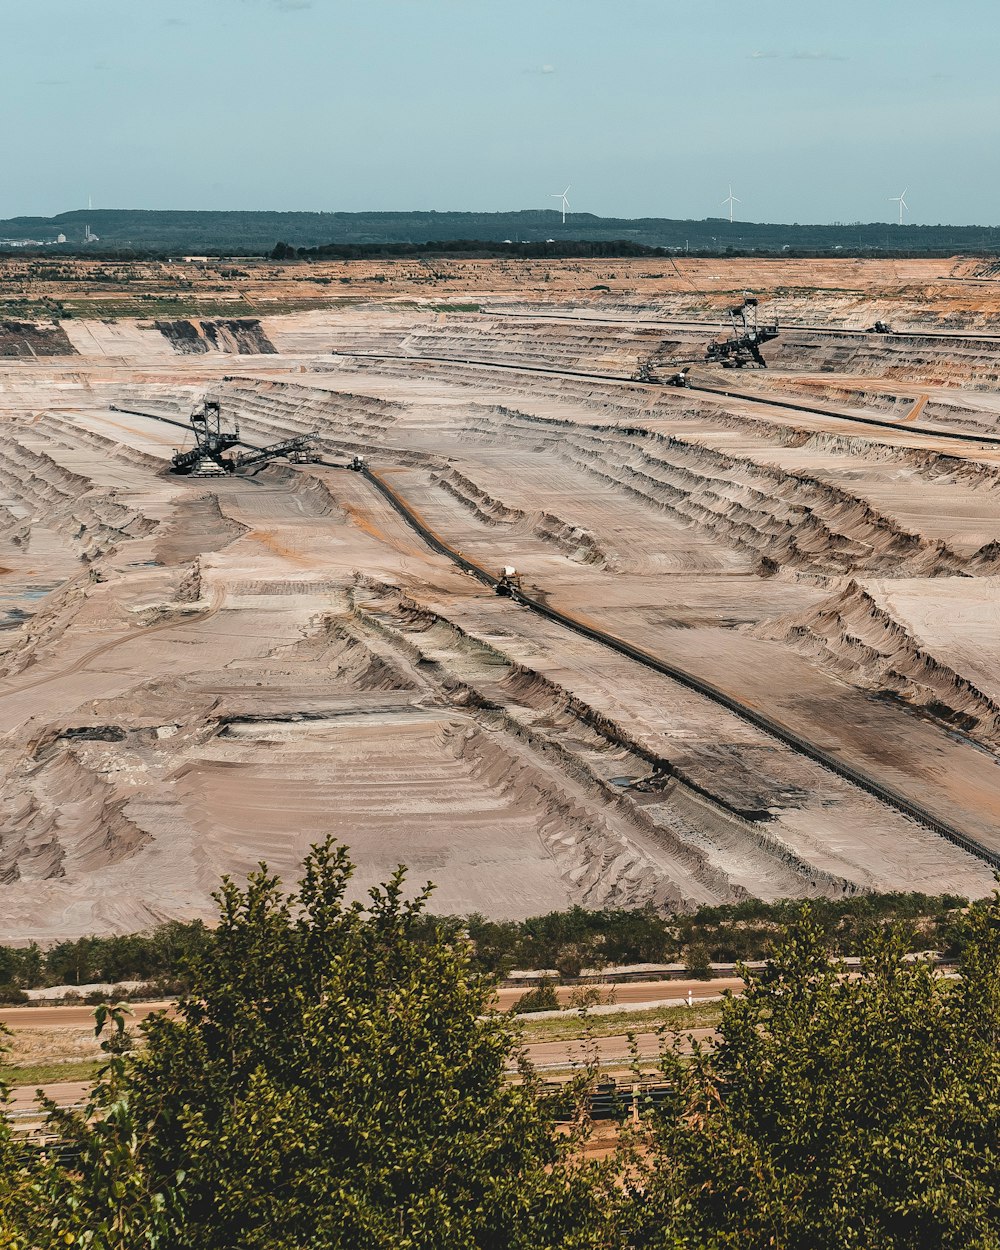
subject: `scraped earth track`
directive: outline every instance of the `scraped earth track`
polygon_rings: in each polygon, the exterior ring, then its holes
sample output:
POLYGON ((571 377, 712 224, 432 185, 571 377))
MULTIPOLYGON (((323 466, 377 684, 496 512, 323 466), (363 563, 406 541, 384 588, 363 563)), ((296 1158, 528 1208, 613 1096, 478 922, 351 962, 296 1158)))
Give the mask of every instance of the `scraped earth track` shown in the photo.
POLYGON ((940 343, 837 348, 835 335, 816 336, 823 349, 785 347, 773 373, 740 380, 743 392, 838 408, 837 416, 613 381, 647 355, 691 352, 698 330, 453 314, 342 310, 255 322, 253 333, 163 355, 163 327, 137 325, 118 337, 128 355, 92 354, 76 328, 74 358, 18 356, 0 365, 0 555, 5 633, 0 661, 0 940, 131 929, 170 916, 208 915, 218 874, 248 872, 261 858, 290 877, 308 844, 329 833, 351 844, 359 893, 401 861, 437 884, 436 909, 517 917, 568 905, 682 908, 754 895, 771 898, 900 888, 982 895, 993 885, 989 863, 935 831, 945 819, 987 855, 1000 853, 1000 693, 994 680, 1000 555, 1000 448, 947 434, 992 432, 989 397, 986 369, 970 337, 939 368, 940 343), (488 570, 515 564, 532 596, 671 664, 790 729, 786 742, 695 690, 496 595, 430 544, 365 477, 334 466, 358 451, 448 546, 488 570), (181 420, 206 391, 218 396, 252 444, 314 431, 325 464, 269 466, 248 478, 177 480, 163 471, 183 432, 135 411, 181 420), (910 390, 938 386, 921 411, 935 432, 850 419, 911 410, 910 390), (922 821, 849 781, 849 768, 904 796, 922 821), (790 745, 795 734, 846 765, 840 776, 790 745), (838 369, 825 392, 808 379, 838 369), (463 357, 519 367, 464 366, 463 357))

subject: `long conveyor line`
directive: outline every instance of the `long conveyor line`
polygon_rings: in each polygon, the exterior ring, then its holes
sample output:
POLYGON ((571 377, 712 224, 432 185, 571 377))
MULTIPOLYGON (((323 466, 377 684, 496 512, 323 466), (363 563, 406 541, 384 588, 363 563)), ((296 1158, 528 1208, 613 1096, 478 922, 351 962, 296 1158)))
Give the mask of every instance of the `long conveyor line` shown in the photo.
MULTIPOLYGON (((589 625, 527 593, 515 591, 512 598, 525 607, 567 629, 667 677, 704 696, 892 808, 939 834, 970 854, 1000 870, 1000 855, 892 788, 885 785, 858 768, 837 758, 767 715, 748 705, 713 684, 614 635, 589 625)), ((498 579, 443 540, 385 478, 366 465, 362 470, 365 477, 430 547, 487 586, 495 589, 498 579)))
MULTIPOLYGON (((912 433, 945 440, 1000 447, 1000 436, 974 433, 966 431, 952 431, 891 421, 870 416, 858 416, 793 401, 761 396, 755 394, 696 385, 689 383, 685 390, 821 416, 840 421, 877 427, 905 433, 912 433)), ((402 354, 335 351, 334 355, 361 360, 395 360, 418 364, 422 362, 473 366, 575 378, 588 381, 608 381, 642 390, 671 391, 671 387, 656 383, 639 382, 621 375, 594 373, 541 366, 467 358, 402 354)))
MULTIPOLYGON (((1000 853, 994 852, 974 838, 939 818, 925 808, 805 739, 784 725, 701 678, 607 632, 588 625, 573 616, 519 590, 513 596, 515 600, 540 615, 627 658, 655 671, 704 696, 893 808, 936 832, 964 850, 1000 870, 1000 853)), ((429 546, 490 588, 496 589, 497 578, 445 542, 380 474, 365 465, 361 472, 429 546)), ((183 423, 160 415, 119 408, 115 409, 187 429, 183 423)))
MULTIPOLYGON (((823 326, 806 323, 783 322, 780 327, 785 334, 800 333, 811 334, 815 333, 860 340, 879 339, 896 339, 909 340, 930 339, 944 342, 971 341, 995 344, 1000 340, 1000 334, 972 331, 894 330, 888 332, 852 327, 823 326)), ((578 316, 567 313, 538 313, 496 310, 481 307, 480 312, 483 317, 502 317, 525 320, 603 324, 627 327, 633 326, 656 327, 663 329, 695 330, 716 333, 720 331, 720 322, 679 318, 654 319, 600 316, 578 316)), ((721 329, 728 329, 723 323, 721 329)))

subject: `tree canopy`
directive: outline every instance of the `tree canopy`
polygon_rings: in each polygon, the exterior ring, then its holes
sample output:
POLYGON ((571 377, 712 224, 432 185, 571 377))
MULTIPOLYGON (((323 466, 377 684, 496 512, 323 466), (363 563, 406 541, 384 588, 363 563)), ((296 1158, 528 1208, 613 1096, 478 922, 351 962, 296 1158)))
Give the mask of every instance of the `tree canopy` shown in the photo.
POLYGON ((745 994, 727 1002, 716 1045, 697 1050, 692 1063, 672 1051, 664 1056, 664 1073, 673 1086, 673 1099, 653 1127, 651 1152, 657 1163, 632 1190, 634 1247, 811 1250, 995 1250, 1000 1240, 1000 910, 997 900, 973 906, 965 922, 958 978, 940 977, 929 962, 909 959, 902 932, 874 933, 857 977, 831 960, 807 908, 763 974, 749 977, 745 994))
POLYGON ((829 932, 806 905, 798 907, 763 973, 747 973, 745 994, 725 999, 717 1038, 690 1046, 665 1036, 658 1094, 605 1162, 587 1162, 581 1091, 593 1070, 557 1097, 522 1056, 517 1022, 489 1008, 495 981, 475 963, 472 944, 461 926, 426 914, 427 890, 408 898, 402 870, 360 904, 345 901, 352 869, 346 849, 328 842, 313 849, 294 895, 263 867, 243 886, 224 879, 214 940, 192 954, 191 989, 174 1015, 153 1015, 131 1037, 125 1006, 97 1008, 107 1062, 83 1111, 48 1110, 60 1151, 39 1154, 18 1143, 0 1118, 0 1250, 77 1245, 100 1248, 327 1250, 845 1250, 1000 1250, 1000 898, 973 903, 957 927, 958 976, 948 976, 910 952, 911 936, 902 926, 868 933, 861 970, 849 972, 828 953, 829 932))
POLYGON ((568 1138, 560 1145, 541 1106, 539 1084, 527 1069, 516 1084, 506 1074, 518 1042, 510 1019, 487 1010, 495 982, 472 969, 470 947, 450 926, 428 927, 423 913, 428 891, 406 900, 401 870, 363 905, 343 902, 352 867, 345 848, 326 844, 312 850, 296 895, 284 897, 279 880, 262 869, 242 888, 226 880, 218 896, 220 915, 211 957, 195 965, 193 992, 182 1000, 176 1017, 156 1015, 143 1025, 144 1044, 134 1055, 115 1061, 83 1115, 60 1115, 59 1127, 81 1150, 81 1177, 66 1181, 64 1198, 75 1212, 71 1232, 106 1225, 114 1186, 95 1185, 94 1176, 117 1169, 126 1192, 139 1198, 119 1244, 137 1246, 155 1230, 157 1244, 204 1248, 403 1247, 422 1250, 481 1247, 533 1250, 566 1245, 599 1246, 595 1170, 575 1163, 568 1138))

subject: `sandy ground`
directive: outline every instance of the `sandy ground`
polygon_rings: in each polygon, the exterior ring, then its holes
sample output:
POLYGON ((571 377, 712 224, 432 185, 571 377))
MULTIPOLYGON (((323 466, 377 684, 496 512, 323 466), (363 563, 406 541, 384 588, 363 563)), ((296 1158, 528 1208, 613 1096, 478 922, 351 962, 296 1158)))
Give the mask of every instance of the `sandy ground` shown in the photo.
MULTIPOLYGON (((697 979, 672 979, 661 981, 643 981, 608 984, 596 983, 581 988, 595 989, 605 1001, 617 1006, 642 1005, 657 1002, 673 1002, 691 995, 696 1000, 717 997, 727 991, 739 992, 743 984, 740 978, 720 977, 709 980, 697 979)), ((509 1010, 524 991, 503 986, 497 993, 497 1005, 502 1010, 509 1010)), ((555 991, 561 1005, 569 1005, 580 987, 568 986, 556 986, 555 991)))
MULTIPOLYGON (((621 1006, 671 1001, 691 995, 697 999, 717 996, 727 991, 738 991, 744 983, 739 978, 721 977, 709 980, 697 979, 675 979, 618 983, 592 983, 582 988, 596 990, 604 999, 621 1006)), ((94 1017, 94 1007, 74 1004, 37 1007, 0 1007, 0 1023, 18 1035, 61 1029, 75 1029, 90 1026, 91 1037, 94 1017)), ((130 1004, 130 1025, 141 1021, 154 1012, 171 1009, 171 1000, 130 1004)), ((508 1011, 524 992, 523 988, 501 987, 496 994, 496 1006, 501 1010, 508 1011)), ((562 985, 554 988, 561 1005, 568 1005, 579 987, 562 985)), ((21 1051, 14 1051, 8 1062, 39 1061, 46 1056, 33 1052, 24 1059, 21 1051)))
POLYGON ((242 876, 263 859, 290 881, 308 845, 329 833, 351 845, 358 896, 404 861, 414 885, 433 880, 435 910, 516 918, 570 905, 687 908, 704 903, 894 888, 984 894, 994 883, 988 864, 695 692, 495 596, 428 546, 363 477, 329 466, 362 453, 449 544, 492 570, 511 563, 551 603, 707 679, 989 847, 1000 851, 996 614, 1000 581, 1000 448, 946 435, 1000 433, 996 346, 974 334, 996 327, 1000 293, 959 260, 886 264, 698 262, 655 281, 628 264, 598 305, 594 267, 555 267, 555 282, 470 262, 452 274, 455 297, 511 316, 429 309, 408 265, 391 268, 397 304, 263 311, 254 328, 208 335, 215 346, 191 356, 146 320, 69 321, 61 355, 0 358, 0 942, 137 929, 171 916, 211 916, 219 874, 242 876), (772 290, 777 314, 805 325, 859 327, 881 316, 915 333, 895 338, 786 331, 773 347, 771 370, 733 375, 695 366, 698 385, 744 391, 746 398, 621 383, 645 360, 696 358, 732 289, 772 290), (111 405, 180 420, 209 392, 253 444, 313 431, 328 465, 276 463, 246 478, 176 479, 165 468, 186 431, 111 405), (761 398, 829 407, 831 415, 764 406, 761 398))

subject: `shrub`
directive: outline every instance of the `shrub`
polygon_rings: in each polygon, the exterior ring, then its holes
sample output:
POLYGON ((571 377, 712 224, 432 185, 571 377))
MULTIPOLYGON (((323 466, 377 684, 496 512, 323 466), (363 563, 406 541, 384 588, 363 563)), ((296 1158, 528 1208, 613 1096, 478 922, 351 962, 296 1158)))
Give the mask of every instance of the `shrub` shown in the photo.
POLYGON ((59 1129, 76 1147, 62 1200, 69 1237, 95 1247, 183 1246, 188 1250, 404 1247, 415 1250, 528 1250, 555 1246, 586 1250, 606 1245, 591 1178, 599 1172, 576 1161, 572 1139, 554 1135, 537 1078, 522 1064, 520 1083, 507 1079, 518 1048, 518 1029, 508 1017, 488 1010, 496 982, 474 970, 468 943, 449 926, 430 932, 424 914, 426 891, 406 902, 402 872, 369 893, 368 907, 343 902, 353 870, 345 849, 328 842, 310 852, 298 893, 291 897, 265 869, 252 875, 245 890, 226 880, 218 895, 220 918, 211 952, 194 967, 192 992, 172 1017, 156 1013, 141 1024, 145 1046, 128 1055, 123 1008, 97 1008, 99 1026, 111 1019, 117 1031, 105 1048, 111 1058, 84 1113, 58 1116, 59 1129))
POLYGON ((703 943, 694 943, 687 948, 685 955, 685 968, 689 976, 699 979, 710 980, 714 974, 710 959, 709 951, 703 943))
POLYGON ((560 1005, 555 989, 550 981, 534 987, 523 994, 515 1003, 511 1009, 512 1014, 524 1014, 559 1009, 560 1005))

